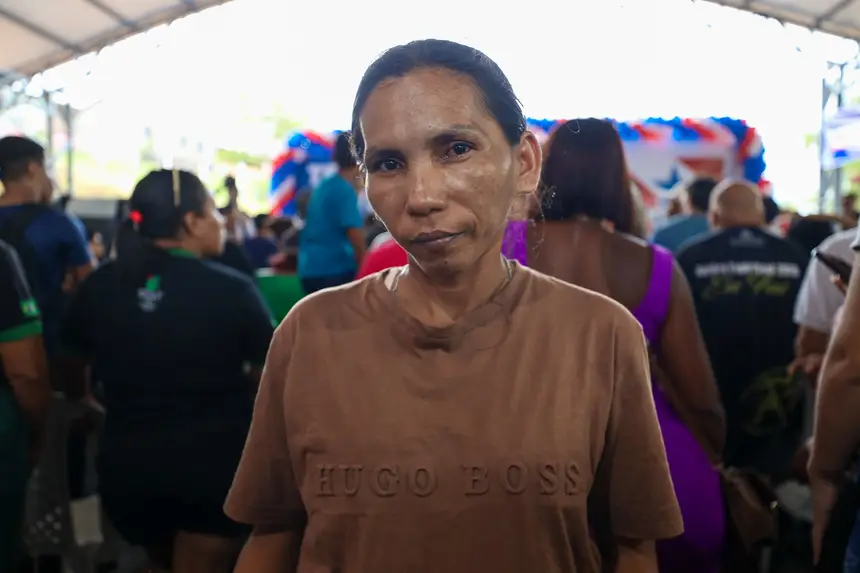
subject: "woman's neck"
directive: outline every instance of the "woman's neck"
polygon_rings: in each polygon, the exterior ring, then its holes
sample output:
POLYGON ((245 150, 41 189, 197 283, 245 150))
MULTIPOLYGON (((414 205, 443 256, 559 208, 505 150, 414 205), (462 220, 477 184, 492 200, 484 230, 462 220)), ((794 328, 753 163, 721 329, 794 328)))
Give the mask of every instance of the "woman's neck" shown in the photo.
POLYGON ((422 323, 434 327, 445 327, 456 323, 458 319, 484 304, 493 297, 506 282, 508 278, 508 263, 500 254, 499 249, 490 249, 470 270, 443 277, 428 276, 415 262, 410 259, 408 270, 398 285, 397 294, 407 312, 422 323))
POLYGON ((169 251, 174 250, 183 251, 198 257, 202 257, 202 251, 195 245, 190 244, 187 241, 179 240, 160 239, 153 241, 156 247, 169 251))

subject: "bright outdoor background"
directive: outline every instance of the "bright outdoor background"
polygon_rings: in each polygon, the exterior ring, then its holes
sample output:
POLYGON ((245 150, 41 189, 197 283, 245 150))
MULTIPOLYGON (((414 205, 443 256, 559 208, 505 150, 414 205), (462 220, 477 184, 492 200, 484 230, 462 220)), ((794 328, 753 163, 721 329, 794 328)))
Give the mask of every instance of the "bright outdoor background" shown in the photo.
MULTIPOLYGON (((215 190, 226 173, 236 173, 246 210, 266 210, 270 161, 292 129, 347 129, 355 90, 365 67, 385 48, 414 39, 434 37, 466 42, 486 52, 506 71, 530 117, 564 118, 594 116, 634 119, 652 116, 699 117, 721 115, 743 118, 760 130, 767 150, 768 177, 779 201, 804 211, 814 210, 819 183, 816 135, 820 127, 822 82, 828 60, 843 61, 854 56, 858 44, 709 4, 687 0, 601 0, 597 1, 531 0, 525 4, 506 4, 491 0, 477 0, 448 4, 372 0, 320 3, 283 0, 237 0, 131 39, 36 77, 31 89, 64 87, 66 96, 79 110, 74 130, 75 194, 86 197, 127 196, 139 175, 177 155, 192 163, 215 190)), ((47 128, 43 110, 24 104, 0 115, 0 134, 20 131, 45 141, 47 128)), ((60 187, 66 187, 65 129, 61 121, 55 121, 55 171, 60 187)))

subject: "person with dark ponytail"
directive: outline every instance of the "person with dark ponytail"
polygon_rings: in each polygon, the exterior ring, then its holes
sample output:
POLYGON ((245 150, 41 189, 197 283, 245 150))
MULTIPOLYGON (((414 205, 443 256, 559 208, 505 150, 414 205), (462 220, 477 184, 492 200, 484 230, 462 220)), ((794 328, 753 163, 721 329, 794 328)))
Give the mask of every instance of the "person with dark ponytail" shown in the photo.
POLYGON ((84 374, 88 364, 97 372, 104 390, 106 421, 99 462, 99 490, 105 511, 118 531, 131 543, 146 547, 153 567, 181 573, 230 571, 245 529, 226 517, 221 508, 240 456, 250 422, 259 366, 263 364, 273 330, 272 318, 251 279, 205 258, 219 255, 224 243, 221 221, 209 192, 195 175, 181 170, 156 170, 145 176, 137 185, 129 201, 129 214, 118 234, 116 259, 99 267, 75 295, 61 330, 61 340, 68 355, 78 357, 80 367, 70 386, 77 397, 89 396, 89 384, 84 374))

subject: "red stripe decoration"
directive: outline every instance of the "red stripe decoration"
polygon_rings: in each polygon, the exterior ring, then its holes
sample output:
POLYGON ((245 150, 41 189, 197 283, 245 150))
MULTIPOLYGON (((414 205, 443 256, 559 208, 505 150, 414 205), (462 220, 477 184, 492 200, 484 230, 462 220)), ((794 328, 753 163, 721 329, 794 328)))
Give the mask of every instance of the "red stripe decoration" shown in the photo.
POLYGON ((648 129, 643 125, 639 123, 631 125, 632 129, 636 131, 640 135, 643 140, 648 141, 657 141, 662 139, 659 133, 654 130, 648 129))
POLYGON ((681 122, 684 126, 696 132, 702 140, 712 142, 717 140, 717 134, 711 129, 707 127, 701 122, 690 119, 686 119, 681 122))

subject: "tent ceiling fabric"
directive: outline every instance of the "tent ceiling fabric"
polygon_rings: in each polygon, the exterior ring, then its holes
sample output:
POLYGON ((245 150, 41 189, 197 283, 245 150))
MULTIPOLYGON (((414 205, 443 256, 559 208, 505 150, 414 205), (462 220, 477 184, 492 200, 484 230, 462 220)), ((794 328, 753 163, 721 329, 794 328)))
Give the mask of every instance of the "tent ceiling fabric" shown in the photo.
MULTIPOLYGON (((22 76, 28 76, 73 58, 101 48, 123 38, 229 0, 0 0, 0 77, 12 73, 22 76)), ((803 26, 818 29, 836 35, 860 40, 860 0, 706 0, 719 4, 768 16, 803 26)))
POLYGON ((707 0, 715 3, 775 18, 782 21, 818 30, 835 35, 860 40, 860 0, 707 0))
POLYGON ((28 76, 103 47, 129 36, 200 10, 223 3, 227 0, 0 0, 0 76, 10 72, 23 76, 28 76))

